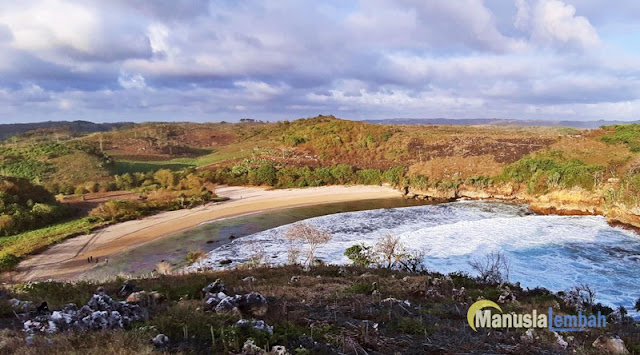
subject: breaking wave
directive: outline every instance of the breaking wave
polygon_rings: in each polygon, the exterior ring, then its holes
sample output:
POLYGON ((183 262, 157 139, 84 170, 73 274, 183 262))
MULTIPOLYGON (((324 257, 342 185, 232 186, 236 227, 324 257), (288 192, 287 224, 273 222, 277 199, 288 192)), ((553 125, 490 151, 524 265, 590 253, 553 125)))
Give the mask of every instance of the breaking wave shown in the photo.
MULTIPOLYGON (((427 251, 425 263, 430 270, 446 273, 458 271, 473 273, 468 262, 494 251, 504 251, 511 263, 510 280, 520 282, 523 287, 542 286, 554 291, 565 290, 577 284, 587 283, 597 291, 597 301, 613 306, 623 305, 630 309, 639 296, 638 281, 640 277, 640 238, 632 231, 609 226, 602 216, 549 216, 535 215, 524 205, 482 201, 461 201, 443 204, 342 213, 312 218, 304 221, 332 233, 332 242, 318 247, 316 257, 329 264, 346 264, 350 262, 343 254, 348 247, 358 243, 372 245, 381 237, 387 234, 398 236, 407 247, 427 251)), ((210 252, 206 258, 190 268, 208 267, 219 268, 219 260, 230 259, 234 265, 247 261, 259 247, 270 264, 284 264, 287 260, 287 245, 283 237, 290 225, 284 225, 235 240, 210 252)))

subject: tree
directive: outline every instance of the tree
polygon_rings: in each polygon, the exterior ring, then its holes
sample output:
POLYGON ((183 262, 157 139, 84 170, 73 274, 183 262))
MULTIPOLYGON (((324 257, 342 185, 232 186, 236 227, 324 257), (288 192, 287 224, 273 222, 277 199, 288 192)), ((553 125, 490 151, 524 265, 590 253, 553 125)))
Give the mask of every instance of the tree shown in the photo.
MULTIPOLYGON (((332 238, 332 234, 305 223, 298 223, 294 225, 286 232, 285 237, 292 245, 294 241, 300 241, 306 243, 308 247, 305 260, 303 264, 307 266, 312 266, 315 260, 314 258, 315 252, 319 245, 329 242, 332 238)), ((294 259, 293 261, 297 260, 297 258, 292 258, 290 254, 290 259, 294 259)))
POLYGON ((482 282, 499 284, 508 281, 510 269, 510 263, 506 256, 501 252, 492 252, 486 255, 485 255, 483 259, 469 262, 470 266, 479 273, 479 277, 482 282))
POLYGON ((400 237, 390 235, 386 235, 378 241, 374 247, 374 250, 379 254, 382 261, 382 265, 387 268, 392 268, 395 264, 397 260, 401 258, 404 253, 404 247, 400 241, 400 237))
POLYGON ((257 169, 256 174, 256 180, 259 185, 266 185, 270 186, 274 185, 276 178, 276 170, 274 166, 269 162, 265 162, 257 169))

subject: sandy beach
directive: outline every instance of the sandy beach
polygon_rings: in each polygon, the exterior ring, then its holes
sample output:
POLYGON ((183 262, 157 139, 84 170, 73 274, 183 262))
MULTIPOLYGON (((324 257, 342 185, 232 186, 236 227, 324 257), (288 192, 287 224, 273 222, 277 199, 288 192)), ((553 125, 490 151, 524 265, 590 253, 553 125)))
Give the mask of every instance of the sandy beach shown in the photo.
POLYGON ((220 187, 215 191, 219 196, 228 197, 228 201, 210 204, 191 209, 165 212, 139 220, 125 222, 111 226, 93 233, 73 238, 51 247, 42 253, 30 257, 19 264, 16 275, 11 278, 13 282, 22 282, 48 279, 61 280, 72 280, 96 264, 87 262, 87 258, 92 257, 99 262, 104 262, 111 256, 128 249, 138 247, 150 241, 187 230, 203 223, 221 219, 266 211, 318 204, 361 200, 400 197, 402 193, 389 187, 377 186, 329 186, 315 188, 272 190, 255 187, 220 187))

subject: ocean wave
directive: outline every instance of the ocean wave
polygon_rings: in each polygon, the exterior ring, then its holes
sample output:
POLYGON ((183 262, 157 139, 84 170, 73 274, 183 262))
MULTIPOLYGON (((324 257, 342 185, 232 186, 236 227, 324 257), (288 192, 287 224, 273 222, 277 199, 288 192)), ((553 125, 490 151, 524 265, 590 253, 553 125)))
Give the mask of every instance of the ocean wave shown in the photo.
MULTIPOLYGON (((388 234, 399 236, 406 247, 426 251, 425 264, 432 270, 445 273, 457 271, 472 273, 469 262, 493 251, 504 251, 511 263, 511 280, 521 282, 523 287, 543 286, 557 292, 582 283, 590 284, 598 293, 598 301, 612 306, 631 305, 639 295, 636 281, 640 278, 640 238, 632 231, 609 226, 602 216, 550 216, 534 215, 525 205, 482 201, 464 201, 444 204, 341 213, 313 218, 304 221, 332 234, 332 241, 319 247, 316 253, 317 258, 332 264, 346 264, 350 261, 343 255, 346 249, 355 244, 373 245, 381 237, 388 234)), ((248 261, 258 248, 270 263, 275 265, 287 263, 287 245, 284 236, 290 224, 237 239, 212 251, 202 260, 189 268, 220 268, 219 261, 229 259, 236 265, 248 261)))

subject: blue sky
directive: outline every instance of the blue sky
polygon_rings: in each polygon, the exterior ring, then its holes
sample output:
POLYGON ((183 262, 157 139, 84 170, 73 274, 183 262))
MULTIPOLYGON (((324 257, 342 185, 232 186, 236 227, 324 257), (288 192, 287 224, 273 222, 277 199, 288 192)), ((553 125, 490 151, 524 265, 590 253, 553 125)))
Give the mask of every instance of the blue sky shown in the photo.
POLYGON ((351 119, 414 117, 549 119, 589 120, 608 119, 629 120, 640 119, 640 2, 622 0, 615 3, 591 0, 454 0, 383 0, 337 1, 285 0, 262 1, 198 0, 151 1, 133 0, 90 1, 54 0, 0 2, 0 119, 1 123, 53 120, 130 121, 200 121, 237 120, 244 117, 273 120, 329 114, 351 119))

